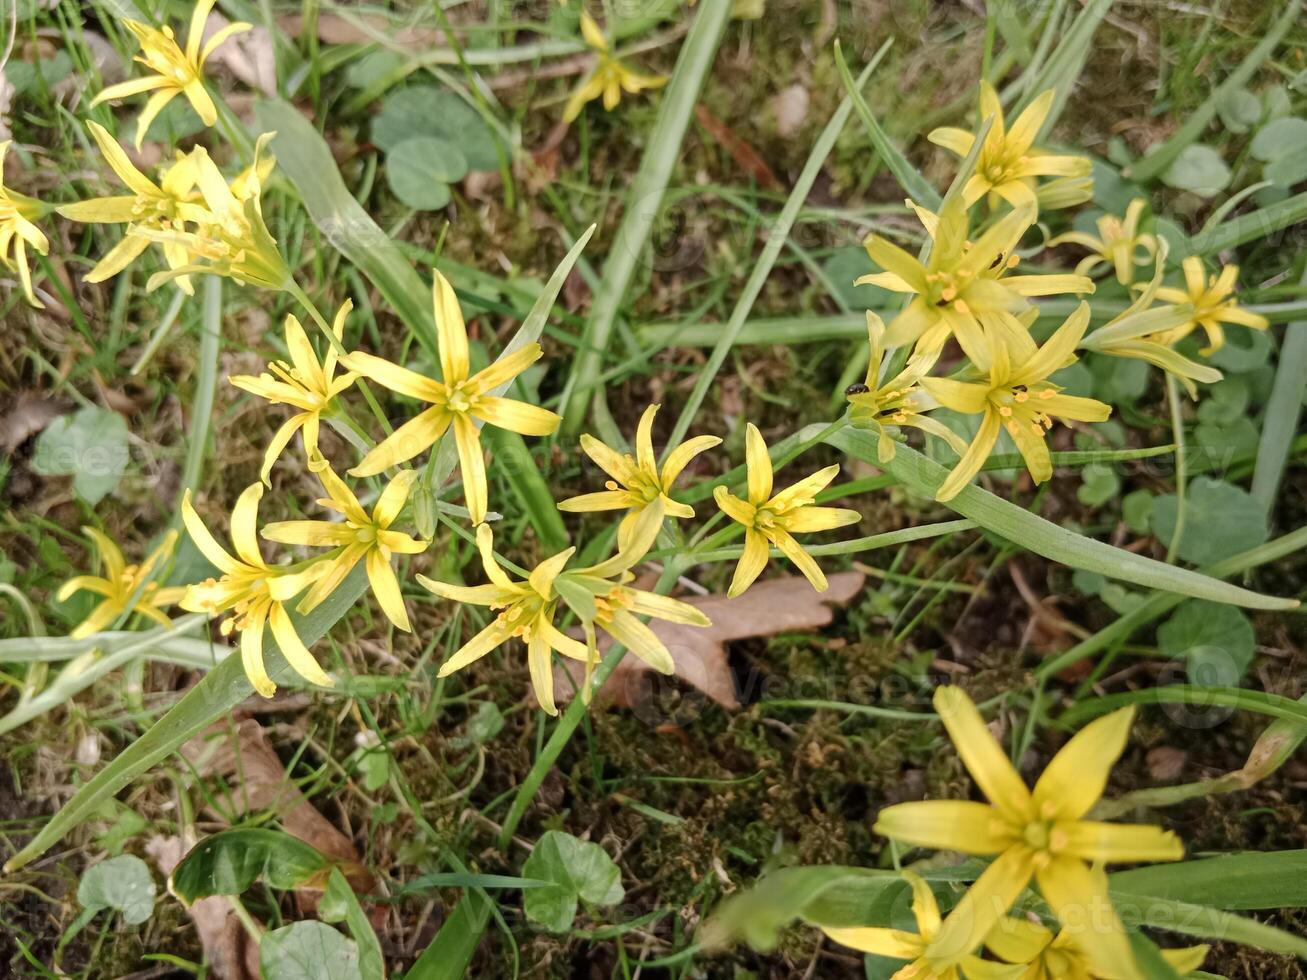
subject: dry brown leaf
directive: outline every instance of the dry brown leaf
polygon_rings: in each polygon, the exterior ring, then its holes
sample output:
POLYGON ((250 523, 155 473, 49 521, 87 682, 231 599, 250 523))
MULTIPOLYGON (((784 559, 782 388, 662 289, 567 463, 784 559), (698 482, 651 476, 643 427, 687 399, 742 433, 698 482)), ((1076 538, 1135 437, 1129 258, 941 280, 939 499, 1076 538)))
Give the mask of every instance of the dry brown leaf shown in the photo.
POLYGON ((737 164, 762 187, 773 190, 782 190, 782 185, 772 170, 754 147, 740 136, 725 123, 716 117, 702 104, 698 104, 695 110, 696 119, 704 128, 728 153, 737 164))
MULTIPOLYGON (((396 50, 422 51, 445 43, 444 31, 433 28, 407 27, 385 16, 351 13, 348 18, 338 15, 323 15, 316 19, 317 34, 320 41, 326 44, 367 44, 384 42, 387 47, 396 50)), ((297 14, 277 19, 278 27, 291 37, 300 37, 303 30, 302 18, 297 14)))
MULTIPOLYGON (((674 676, 728 709, 740 708, 728 662, 726 643, 787 632, 807 632, 829 625, 833 619, 832 605, 844 605, 862 590, 866 577, 857 571, 830 575, 828 591, 817 594, 802 576, 786 576, 757 583, 743 595, 731 600, 720 594, 683 599, 703 611, 713 623, 710 627, 693 627, 653 620, 649 625, 670 652, 675 663, 674 676)), ((651 679, 660 676, 638 658, 626 655, 597 695, 617 707, 632 708, 647 697, 651 679)), ((584 678, 584 664, 559 657, 554 670, 555 697, 565 703, 584 678)), ((609 639, 601 634, 600 652, 611 646, 609 639)))
MULTIPOLYGON (((225 67, 241 82, 270 96, 276 96, 276 64, 273 38, 265 27, 256 25, 245 31, 229 38, 214 50, 207 63, 216 63, 225 67)), ((229 25, 230 21, 215 11, 207 21, 203 37, 206 42, 219 31, 229 25)))
POLYGON ((9 408, 0 415, 0 447, 7 455, 11 454, 28 440, 42 431, 65 411, 65 403, 40 391, 22 391, 9 408))

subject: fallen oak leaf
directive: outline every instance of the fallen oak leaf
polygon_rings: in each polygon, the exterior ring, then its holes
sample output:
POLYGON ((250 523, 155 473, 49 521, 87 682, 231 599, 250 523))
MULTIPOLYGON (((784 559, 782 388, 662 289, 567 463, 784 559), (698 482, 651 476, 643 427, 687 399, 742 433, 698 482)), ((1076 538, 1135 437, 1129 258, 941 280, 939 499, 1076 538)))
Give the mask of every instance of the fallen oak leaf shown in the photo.
MULTIPOLYGON (((649 626, 671 653, 675 667, 673 675, 725 708, 734 710, 740 707, 725 645, 734 641, 791 632, 807 632, 830 625, 834 616, 832 606, 846 604, 864 588, 865 576, 858 571, 830 575, 828 591, 817 594, 802 576, 784 576, 757 583, 735 600, 719 594, 682 598, 705 613, 713 624, 708 627, 686 626, 659 620, 650 621, 649 626)), ((634 708, 648 697, 656 672, 637 657, 625 656, 596 695, 619 708, 634 708)), ((584 664, 559 657, 554 668, 555 698, 566 703, 584 680, 584 664)), ((611 647, 611 639, 601 632, 599 642, 601 655, 611 647)))
POLYGON ((697 104, 695 110, 695 115, 698 122, 727 152, 737 164, 763 188, 778 191, 783 189, 781 182, 756 149, 724 122, 711 113, 704 104, 697 104))

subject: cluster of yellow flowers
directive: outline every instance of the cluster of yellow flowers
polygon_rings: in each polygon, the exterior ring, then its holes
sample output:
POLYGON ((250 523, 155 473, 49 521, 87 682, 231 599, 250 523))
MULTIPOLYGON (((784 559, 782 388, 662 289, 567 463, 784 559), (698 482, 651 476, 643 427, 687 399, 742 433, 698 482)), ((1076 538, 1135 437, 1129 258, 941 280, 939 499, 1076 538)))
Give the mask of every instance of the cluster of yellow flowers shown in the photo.
MULTIPOLYGON (((917 933, 874 927, 828 928, 823 930, 836 941, 863 951, 912 961, 899 975, 917 980, 970 978, 1101 980, 1129 980, 1141 976, 1126 933, 1108 894, 1104 864, 1179 860, 1184 847, 1173 833, 1149 825, 1120 825, 1085 819, 1104 791, 1112 767, 1124 749, 1135 713, 1132 706, 1097 719, 1074 735, 1048 765, 1032 790, 1028 788, 968 696, 955 685, 936 690, 933 702, 969 773, 990 802, 926 801, 891 805, 878 813, 875 831, 907 846, 953 851, 994 858, 943 920, 933 894, 919 875, 904 872, 913 889, 917 933), (1061 930, 1055 935, 1035 917, 1008 915, 1033 878, 1061 930), (977 951, 983 946, 1004 962, 982 959, 977 951)), ((1164 956, 1184 974, 1202 963, 1206 946, 1165 952, 1164 956)))
MULTIPOLYGON (((717 436, 697 436, 657 457, 652 441, 657 404, 642 413, 631 455, 585 434, 580 447, 610 478, 603 489, 560 502, 566 512, 621 511, 612 558, 573 568, 571 547, 511 576, 495 553, 481 427, 487 424, 528 436, 549 436, 562 421, 553 411, 502 395, 543 353, 537 342, 513 344, 491 365, 473 373, 467 328, 454 288, 439 271, 432 271, 440 379, 344 346, 351 304, 341 305, 330 326, 294 280, 263 220, 260 194, 274 167, 262 134, 249 167, 229 182, 202 147, 177 156, 155 181, 140 172, 105 128, 89 122, 92 138, 130 193, 60 207, 74 221, 126 223, 126 235, 85 278, 98 282, 124 269, 154 242, 169 268, 151 278, 151 289, 169 280, 189 293, 193 274, 211 274, 294 295, 321 328, 328 346, 320 357, 296 316, 284 320, 286 357, 258 376, 232 376, 232 385, 292 412, 266 448, 259 481, 243 490, 230 513, 230 552, 212 535, 186 493, 181 514, 185 529, 219 575, 191 586, 160 588, 153 581, 176 544, 173 532, 138 566, 129 566, 114 542, 90 528, 105 575, 70 579, 59 596, 89 590, 101 600, 73 635, 93 635, 134 612, 166 625, 168 605, 223 616, 222 633, 237 634, 244 670, 261 696, 276 691, 262 657, 265 626, 293 670, 314 685, 333 684, 297 632, 291 612, 309 613, 323 603, 361 563, 384 616, 399 630, 412 629, 392 557, 424 553, 431 540, 395 528, 415 491, 431 492, 421 471, 403 466, 453 434, 466 507, 487 582, 469 587, 416 577, 436 597, 494 609, 494 619, 444 662, 442 676, 468 665, 514 637, 523 639, 535 691, 543 709, 554 714, 553 652, 595 668, 601 631, 661 672, 673 670, 672 654, 640 616, 705 627, 708 619, 691 604, 630 586, 632 571, 672 529, 667 520, 694 518, 694 509, 674 497, 675 483, 696 456, 722 443, 717 436), (271 473, 297 432, 332 518, 259 524, 258 507, 271 473), (375 442, 350 417, 341 396, 366 379, 427 406, 375 442), (370 510, 325 457, 318 441, 323 421, 349 432, 363 456, 347 473, 360 482, 386 474, 385 486, 365 484, 370 510), (260 540, 323 551, 286 565, 265 560, 260 540), (570 612, 584 641, 562 631, 555 617, 570 612)), ((888 326, 869 312, 870 366, 866 382, 850 393, 852 421, 879 429, 881 459, 893 457, 897 429, 913 426, 948 442, 962 458, 937 495, 950 499, 977 474, 1004 429, 1011 435, 1037 483, 1053 472, 1045 435, 1055 421, 1102 421, 1110 406, 1064 392, 1049 378, 1085 349, 1148 360, 1191 384, 1220 374, 1175 352, 1173 345, 1200 326, 1219 348, 1223 323, 1267 326, 1233 300, 1234 266, 1209 279, 1197 257, 1184 260, 1185 289, 1161 287, 1166 251, 1159 239, 1139 231, 1143 202, 1098 222, 1098 237, 1073 232, 1050 241, 1090 251, 1073 274, 1015 274, 1018 244, 1042 209, 1081 203, 1090 196, 1089 161, 1034 148, 1054 96, 1045 92, 1006 129, 996 92, 982 84, 981 114, 991 120, 974 174, 937 215, 913 205, 931 241, 923 260, 876 235, 866 247, 883 271, 860 279, 913 297, 888 326), (1036 314, 1029 297, 1093 292, 1092 271, 1108 266, 1127 288, 1148 261, 1156 272, 1126 312, 1086 337, 1091 312, 1084 302, 1041 346, 1029 333, 1036 314), (982 417, 970 445, 927 413, 939 406, 982 417), (932 376, 952 338, 968 361, 954 377, 932 376), (881 379, 891 348, 910 346, 911 356, 892 378, 881 379), (993 216, 973 239, 973 209, 984 199, 993 216)), ((832 938, 851 947, 911 961, 902 977, 1132 978, 1139 975, 1125 931, 1110 903, 1103 864, 1181 858, 1180 841, 1157 827, 1112 825, 1087 819, 1129 734, 1132 708, 1098 719, 1073 737, 1029 790, 965 694, 945 686, 934 702, 969 771, 990 802, 932 801, 891 806, 879 814, 876 831, 903 845, 959 851, 993 859, 946 918, 925 881, 908 871, 918 932, 876 928, 827 929, 832 938), (1010 913, 1033 879, 1060 931, 1010 913)), ((763 434, 751 422, 746 429, 746 496, 713 487, 718 509, 743 530, 744 546, 728 591, 733 598, 751 586, 777 548, 820 592, 827 579, 794 536, 857 523, 859 513, 816 503, 839 469, 831 465, 778 491, 763 434)), ((210 126, 219 113, 203 82, 202 65, 217 44, 246 25, 230 24, 201 49, 200 40, 213 0, 197 3, 184 51, 169 30, 131 24, 152 75, 108 88, 95 101, 153 92, 137 128, 137 145, 162 104, 182 93, 210 126)), ((0 259, 21 269, 25 294, 35 304, 24 248, 45 252, 49 243, 32 222, 49 207, 0 188, 0 259)), ((585 15, 582 29, 602 61, 568 113, 591 97, 658 84, 620 71, 595 23, 585 15)), ((971 155, 976 136, 944 128, 930 138, 959 155, 971 155)), ((1193 969, 1205 951, 1200 947, 1166 954, 1178 968, 1193 969)))
MULTIPOLYGON (((1222 322, 1264 330, 1266 319, 1239 307, 1233 295, 1239 269, 1229 265, 1208 279, 1201 258, 1192 255, 1183 260, 1185 288, 1164 287, 1166 243, 1138 229, 1145 201, 1133 200, 1122 219, 1108 214, 1097 221, 1098 236, 1073 231, 1049 240, 1051 246, 1076 245, 1091 253, 1069 274, 1009 274, 1020 262, 1016 247, 1044 209, 1084 203, 1092 194, 1091 164, 1087 158, 1057 155, 1034 146, 1054 99, 1054 91, 1043 92, 1007 127, 996 91, 982 81, 979 113, 990 125, 976 156, 975 172, 935 215, 908 200, 928 235, 928 257, 920 259, 879 235, 868 237, 866 251, 882 271, 857 279, 912 297, 887 327, 875 313, 866 314, 871 352, 866 382, 849 388, 852 422, 878 431, 881 461, 894 457, 894 436, 901 427, 916 427, 945 440, 961 457, 936 496, 951 500, 979 471, 1006 430, 1038 484, 1053 475, 1047 436, 1054 422, 1093 422, 1106 420, 1112 406, 1090 398, 1064 394, 1050 376, 1077 360, 1077 349, 1145 360, 1172 374, 1195 396, 1195 383, 1220 380, 1220 371, 1177 353, 1175 345, 1201 326, 1210 342, 1200 353, 1209 356, 1223 344, 1222 322), (1119 282, 1139 294, 1121 314, 1091 333, 1089 305, 1083 302, 1040 347, 1030 334, 1037 315, 1029 297, 1093 293, 1095 284, 1090 274, 1104 265, 1113 269, 1119 282), (940 407, 981 418, 969 444, 925 413, 940 407), (967 364, 949 377, 931 376, 950 337, 955 340, 967 364), (887 349, 911 346, 911 355, 901 372, 886 381, 887 349), (973 208, 985 199, 992 217, 973 237, 973 208), (1136 265, 1155 263, 1153 279, 1142 287, 1134 282, 1136 265), (1039 176, 1057 177, 1041 185, 1039 176)), ((944 127, 929 134, 932 141, 965 158, 975 149, 975 134, 944 127)))
MULTIPOLYGON (((293 670, 313 684, 333 684, 297 633, 290 611, 307 614, 327 599, 361 561, 381 610, 398 630, 411 629, 392 556, 425 552, 431 541, 394 529, 422 475, 403 466, 453 432, 466 508, 489 584, 469 587, 417 578, 438 597, 494 608, 497 617, 443 664, 441 675, 460 669, 515 636, 525 642, 534 689, 544 710, 555 712, 551 661, 553 652, 596 666, 598 631, 604 631, 662 673, 673 671, 671 653, 638 615, 705 627, 708 619, 690 604, 630 587, 631 569, 649 553, 668 519, 694 517, 693 508, 672 498, 673 484, 696 455, 722 442, 715 435, 692 438, 657 462, 651 433, 657 405, 650 405, 638 425, 634 458, 585 435, 582 449, 612 477, 605 490, 561 502, 561 509, 578 512, 622 510, 615 556, 591 566, 568 568, 572 547, 540 563, 519 582, 509 577, 494 554, 481 426, 488 424, 528 436, 550 436, 562 419, 545 408, 502 396, 509 384, 543 355, 538 342, 512 346, 492 365, 473 373, 466 324, 452 284, 433 269, 433 304, 441 377, 437 380, 365 351, 347 351, 343 345, 351 303, 343 303, 329 326, 294 280, 262 218, 261 193, 275 163, 265 150, 273 134, 259 136, 252 164, 229 183, 202 146, 176 158, 156 182, 140 172, 107 130, 91 121, 90 132, 108 164, 132 193, 84 201, 58 209, 72 220, 127 224, 123 238, 85 278, 95 283, 120 272, 156 242, 169 269, 150 278, 151 289, 170 280, 189 293, 193 274, 216 274, 258 287, 291 292, 321 326, 329 347, 320 358, 294 314, 283 323, 288 360, 274 360, 261 376, 231 376, 231 384, 266 401, 294 409, 267 445, 259 481, 243 490, 230 515, 231 552, 209 532, 186 493, 181 518, 195 544, 221 574, 185 588, 159 589, 150 582, 172 551, 172 535, 140 567, 126 568, 121 552, 100 533, 93 534, 108 576, 104 579, 82 576, 67 582, 61 596, 88 589, 104 598, 77 633, 88 636, 134 611, 165 624, 167 605, 223 616, 222 633, 238 634, 243 666, 257 692, 269 697, 276 688, 264 665, 263 638, 267 626, 293 670), (317 502, 337 515, 333 520, 299 520, 260 525, 257 508, 274 465, 300 432, 305 462, 327 494, 317 502), (428 406, 411 417, 373 445, 339 398, 364 378, 428 406), (322 421, 348 429, 365 453, 347 473, 358 480, 390 473, 369 513, 318 447, 322 421), (263 557, 260 540, 327 551, 289 564, 272 564, 263 557), (553 623, 561 604, 574 615, 587 642, 568 636, 553 623)), ((832 465, 774 495, 772 465, 760 431, 750 423, 747 433, 747 501, 715 488, 720 509, 744 528, 745 547, 729 591, 738 596, 760 575, 774 545, 821 591, 826 577, 792 535, 856 523, 857 512, 815 505, 815 497, 839 471, 832 465)), ((95 101, 155 90, 144 115, 151 118, 168 98, 184 93, 206 124, 217 118, 200 69, 215 44, 244 26, 230 24, 201 50, 198 43, 212 2, 198 4, 184 53, 169 30, 129 24, 143 46, 140 61, 157 74, 107 88, 95 101)), ((587 40, 602 51, 602 35, 587 14, 582 23, 587 40)), ((632 89, 620 72, 614 84, 632 89)))

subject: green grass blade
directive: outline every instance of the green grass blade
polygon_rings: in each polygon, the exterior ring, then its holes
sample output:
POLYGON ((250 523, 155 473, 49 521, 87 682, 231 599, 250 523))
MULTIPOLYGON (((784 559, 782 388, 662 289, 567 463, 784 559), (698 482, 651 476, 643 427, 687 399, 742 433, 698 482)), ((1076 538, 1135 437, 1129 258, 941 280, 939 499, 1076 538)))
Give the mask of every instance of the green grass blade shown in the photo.
POLYGON ((603 399, 602 388, 595 389, 616 318, 651 235, 670 176, 680 155, 681 145, 701 89, 712 66, 730 14, 730 3, 713 2, 700 4, 682 48, 639 167, 628 194, 625 212, 605 263, 599 289, 595 292, 574 370, 568 380, 562 399, 564 432, 574 436, 585 423, 589 398, 603 399))
POLYGON ((1183 150, 1200 138, 1216 115, 1219 106, 1229 97, 1230 93, 1245 86, 1255 72, 1274 52, 1285 34, 1297 19, 1300 0, 1289 0, 1280 16, 1245 59, 1167 141, 1151 150, 1142 158, 1127 168, 1123 175, 1140 183, 1148 182, 1161 175, 1183 150))
POLYGON ((1257 210, 1243 214, 1221 223, 1210 231, 1203 230, 1190 240, 1188 254, 1203 256, 1215 255, 1244 244, 1273 236, 1276 232, 1307 219, 1307 191, 1257 210))
MULTIPOLYGON (((852 98, 846 95, 816 141, 798 178, 780 213, 768 229, 767 240, 733 309, 730 318, 722 328, 707 362, 699 371, 695 386, 683 406, 667 443, 667 452, 682 442, 699 409, 765 284, 816 179, 853 109, 852 98)), ((853 88, 861 89, 888 49, 888 43, 883 45, 864 69, 853 88)))
MULTIPOLYGON (((918 203, 932 211, 938 210, 941 198, 935 189, 906 157, 884 130, 868 106, 845 61, 840 43, 836 41, 834 48, 836 62, 847 97, 851 99, 855 110, 867 129, 871 144, 904 191, 918 203)), ((873 60, 878 62, 891 41, 887 41, 877 53, 873 60)))
POLYGON ((1284 930, 1244 917, 1210 907, 1119 890, 1110 884, 1110 895, 1114 906, 1140 924, 1201 938, 1248 945, 1272 952, 1307 957, 1307 941, 1284 930))
POLYGON ((278 133, 271 144, 278 166, 297 190, 315 225, 328 241, 375 285, 385 300, 411 331, 433 361, 438 357, 430 286, 417 274, 391 240, 358 203, 344 183, 327 144, 315 128, 292 105, 280 100, 259 100, 254 108, 260 129, 278 133))
POLYGON ((1307 906, 1307 850, 1286 850, 1273 852, 1245 852, 1168 864, 1155 865, 1116 872, 1110 876, 1110 887, 1150 897, 1177 899, 1226 910, 1261 910, 1307 906))
POLYGON ((490 902, 477 892, 466 892, 452 911, 436 936, 405 975, 408 980, 462 980, 490 919, 490 902))
MULTIPOLYGON (((141 736, 87 782, 3 868, 6 873, 17 870, 39 857, 84 821, 94 816, 105 802, 209 725, 254 692, 246 677, 239 656, 227 656, 141 736)), ((299 635, 308 646, 314 644, 354 604, 367 588, 366 573, 360 564, 323 604, 305 617, 296 617, 299 635)), ((270 676, 279 681, 294 676, 269 632, 265 637, 264 653, 270 676)))
POLYGON ((218 275, 205 276, 201 322, 201 337, 195 393, 191 408, 191 430, 188 436, 187 453, 179 490, 177 523, 180 524, 180 501, 187 491, 197 491, 206 453, 216 391, 221 340, 223 280, 218 275))
MULTIPOLYGON (((1073 568, 1083 569, 1151 588, 1252 608, 1287 609, 1298 607, 1297 600, 1262 595, 1189 570, 1177 568, 1066 530, 976 486, 970 485, 946 504, 949 508, 1027 550, 1073 568)), ((907 446, 900 446, 894 460, 882 466, 911 491, 931 498, 944 481, 949 470, 907 446)), ((846 428, 827 436, 826 441, 856 458, 878 466, 875 438, 866 433, 846 428)))
POLYGON ((1112 6, 1113 0, 1091 0, 1080 12, 1060 40, 1053 52, 1024 89, 1022 99, 1013 107, 1012 114, 1017 114, 1044 91, 1051 88, 1057 91, 1048 115, 1038 137, 1043 138, 1053 127, 1065 107, 1068 96, 1083 68, 1094 34, 1112 6))
POLYGON ((1194 685, 1168 685, 1159 687, 1128 691, 1080 701, 1057 718, 1058 723, 1069 728, 1075 728, 1087 721, 1121 707, 1136 704, 1171 704, 1202 708, 1230 708, 1268 716, 1301 725, 1307 725, 1307 706, 1293 699, 1258 691, 1236 688, 1194 685))
MULTIPOLYGON (((1292 442, 1297 431, 1304 398, 1307 394, 1307 320, 1288 325, 1281 350, 1275 377, 1267 404, 1250 492, 1269 516, 1273 509, 1292 442)), ((1307 272, 1303 272, 1302 282, 1307 286, 1307 272)))

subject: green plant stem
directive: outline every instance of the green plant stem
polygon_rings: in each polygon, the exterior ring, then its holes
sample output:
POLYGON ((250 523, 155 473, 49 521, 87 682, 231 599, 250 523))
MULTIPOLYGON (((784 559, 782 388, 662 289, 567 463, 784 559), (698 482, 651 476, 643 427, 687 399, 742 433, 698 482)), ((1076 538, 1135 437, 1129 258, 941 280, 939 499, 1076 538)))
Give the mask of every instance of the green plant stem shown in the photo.
POLYGON ((221 277, 210 275, 203 278, 203 300, 200 331, 199 371, 191 408, 191 429, 188 439, 187 454, 181 479, 180 495, 198 490, 209 437, 217 386, 218 364, 221 342, 223 281, 221 277))
MULTIPOLYGON (((838 542, 820 545, 805 546, 804 550, 812 556, 826 556, 859 553, 921 540, 967 531, 976 528, 975 522, 968 520, 955 520, 925 525, 838 542)), ((739 559, 743 552, 743 547, 734 547, 687 554, 687 558, 698 564, 739 559)), ((784 557, 780 549, 772 549, 771 556, 775 558, 784 557)))
POLYGON ((1168 373, 1165 376, 1166 390, 1175 447, 1175 471, 1174 475, 1176 503, 1175 523, 1170 542, 1167 549, 1166 558, 1167 563, 1174 563, 1185 529, 1187 485, 1187 466, 1185 444, 1185 430, 1182 405, 1179 395, 1179 386, 1174 376, 1168 373))
MULTIPOLYGON (((1251 494, 1270 518, 1272 513, 1289 452, 1301 415, 1304 396, 1307 392, 1307 320, 1290 324, 1286 329, 1275 377, 1267 404, 1251 487, 1251 494)), ((1307 269, 1299 281, 1307 286, 1307 269)))
MULTIPOLYGON (((663 460, 672 449, 683 441, 708 391, 729 354, 789 235, 794 222, 827 158, 853 110, 853 98, 845 96, 815 143, 789 197, 776 219, 767 230, 766 243, 705 365, 700 369, 695 386, 685 403, 668 440, 663 460)), ((863 70, 854 87, 859 91, 888 49, 887 41, 863 70)))
POLYGON ((700 3, 663 99, 656 123, 648 137, 647 147, 629 192, 624 216, 605 262, 601 284, 594 297, 574 370, 570 374, 562 397, 564 434, 574 436, 586 421, 588 402, 604 400, 603 388, 596 389, 596 382, 615 322, 658 215, 665 190, 680 153, 680 148, 700 91, 712 65, 730 15, 730 2, 700 3))

